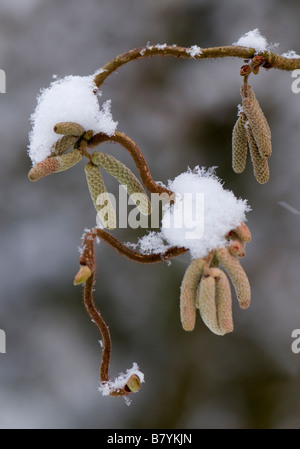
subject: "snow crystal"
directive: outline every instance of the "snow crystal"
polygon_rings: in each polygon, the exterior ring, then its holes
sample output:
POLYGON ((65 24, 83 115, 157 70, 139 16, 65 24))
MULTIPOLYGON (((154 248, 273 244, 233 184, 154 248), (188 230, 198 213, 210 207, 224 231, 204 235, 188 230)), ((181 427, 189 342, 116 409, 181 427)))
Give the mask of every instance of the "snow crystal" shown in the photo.
POLYGON ((289 59, 295 58, 293 59, 298 59, 300 58, 300 54, 299 56, 294 50, 290 50, 287 52, 282 54, 281 56, 282 56, 289 59))
POLYGON ((138 242, 135 244, 130 243, 126 246, 130 246, 134 248, 134 249, 139 248, 140 253, 145 254, 158 254, 165 253, 170 247, 170 245, 169 245, 164 242, 163 236, 161 232, 157 232, 151 231, 153 232, 150 232, 144 236, 138 239, 138 242))
POLYGON ((259 29, 255 29, 246 33, 242 36, 240 37, 238 41, 233 43, 232 45, 236 46, 240 46, 253 48, 257 51, 265 51, 270 50, 271 47, 275 47, 279 44, 275 44, 269 45, 265 37, 261 35, 259 29))
POLYGON ((100 385, 99 390, 99 391, 103 396, 107 396, 109 395, 114 391, 123 389, 127 382, 129 378, 133 375, 137 375, 139 378, 141 383, 145 382, 144 381, 144 375, 139 369, 138 365, 134 362, 132 368, 128 369, 125 374, 121 373, 113 382, 111 381, 106 382, 100 385))
POLYGON ((94 92, 96 87, 93 81, 93 76, 79 77, 81 76, 68 76, 52 82, 48 88, 41 90, 37 100, 37 105, 35 110, 31 117, 32 129, 29 135, 29 149, 28 153, 33 163, 34 164, 43 160, 50 155, 52 146, 61 136, 57 135, 53 130, 54 125, 60 122, 69 121, 79 123, 86 130, 92 130, 95 132, 102 132, 112 136, 116 130, 117 122, 113 121, 110 108, 111 104, 110 100, 104 103, 100 109, 97 97, 94 92))
POLYGON ((162 222, 162 235, 169 244, 182 247, 189 249, 192 259, 204 257, 212 250, 217 248, 226 246, 227 242, 225 236, 229 231, 235 228, 243 221, 245 221, 245 213, 251 209, 247 204, 246 200, 237 199, 231 191, 223 189, 221 182, 214 173, 214 169, 210 169, 206 171, 202 168, 196 167, 193 171, 189 170, 185 173, 180 174, 173 181, 169 181, 168 188, 175 193, 175 200, 174 204, 165 206, 162 222))
POLYGON ((202 51, 200 47, 196 45, 194 45, 192 46, 185 51, 192 56, 194 58, 196 56, 200 56, 202 53, 202 51))
POLYGON ((166 48, 167 46, 166 42, 165 44, 156 44, 155 47, 156 48, 160 50, 162 50, 166 48))

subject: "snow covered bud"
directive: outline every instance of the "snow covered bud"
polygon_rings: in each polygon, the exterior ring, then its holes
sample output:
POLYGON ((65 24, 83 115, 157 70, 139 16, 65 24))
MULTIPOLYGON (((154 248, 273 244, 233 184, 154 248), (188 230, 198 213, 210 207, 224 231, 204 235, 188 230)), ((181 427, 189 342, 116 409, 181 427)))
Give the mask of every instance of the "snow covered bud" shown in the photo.
POLYGON ((66 136, 76 136, 79 138, 85 131, 83 127, 79 124, 74 122, 60 122, 55 125, 53 129, 57 134, 62 134, 66 136))
POLYGON ((251 291, 249 281, 247 276, 245 272, 239 262, 236 256, 231 255, 227 248, 220 248, 216 250, 216 256, 218 260, 222 265, 228 274, 231 280, 233 285, 241 308, 245 309, 249 307, 250 303, 251 295, 251 291))
POLYGON ((198 258, 200 259, 195 259, 191 262, 186 271, 181 285, 180 304, 180 313, 182 326, 184 330, 189 331, 194 330, 196 317, 196 295, 200 280, 203 273, 204 262, 205 263, 204 259, 198 258))
POLYGON ((76 286, 85 283, 92 273, 91 269, 86 265, 82 265, 79 270, 74 279, 74 280, 73 284, 76 286))
POLYGON ((119 183, 126 188, 128 194, 132 199, 142 214, 147 215, 151 214, 151 205, 147 195, 141 183, 132 172, 129 168, 112 156, 99 152, 94 152, 92 156, 92 162, 102 168, 118 180, 119 183))
POLYGON ((88 162, 85 167, 85 172, 89 190, 92 200, 97 211, 100 219, 104 226, 109 229, 116 229, 116 214, 109 195, 105 186, 104 181, 98 167, 91 162, 88 162))
POLYGON ((74 166, 82 159, 82 155, 80 151, 74 148, 73 150, 63 155, 59 156, 50 157, 34 165, 28 173, 28 177, 30 181, 35 182, 44 177, 51 174, 59 172, 64 171, 74 166))
POLYGON ((232 138, 232 166, 235 173, 241 173, 245 170, 247 157, 248 147, 247 137, 245 128, 246 118, 244 114, 240 114, 237 120, 233 129, 232 138))

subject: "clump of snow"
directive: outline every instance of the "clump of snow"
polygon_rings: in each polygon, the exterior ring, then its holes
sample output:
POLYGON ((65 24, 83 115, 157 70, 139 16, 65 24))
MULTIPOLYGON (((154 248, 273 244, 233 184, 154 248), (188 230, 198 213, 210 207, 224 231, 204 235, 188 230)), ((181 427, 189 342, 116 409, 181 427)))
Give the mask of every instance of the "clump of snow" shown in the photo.
POLYGON ((92 130, 96 133, 100 131, 109 135, 113 135, 116 129, 117 123, 113 121, 111 113, 111 104, 110 100, 106 101, 100 110, 97 96, 94 92, 96 87, 93 81, 93 76, 67 76, 65 78, 53 81, 48 88, 42 89, 38 97, 36 109, 31 116, 32 129, 29 135, 29 148, 28 153, 33 163, 34 164, 43 160, 50 155, 52 146, 61 136, 57 135, 53 130, 54 125, 60 122, 69 121, 78 123, 86 130, 92 130))
POLYGON ((139 378, 141 383, 145 382, 144 381, 144 375, 139 369, 138 365, 134 362, 132 368, 128 369, 125 374, 121 373, 114 381, 109 381, 101 384, 99 388, 99 392, 104 396, 108 396, 113 392, 117 391, 118 390, 122 390, 131 376, 136 374, 139 378))
POLYGON ((289 59, 298 59, 300 58, 300 54, 299 56, 294 50, 290 50, 287 52, 282 54, 281 56, 282 56, 289 59))
POLYGON ((266 51, 268 50, 279 45, 277 43, 270 45, 269 45, 265 37, 261 35, 259 29, 257 28, 253 30, 246 33, 239 38, 237 42, 235 42, 231 45, 238 46, 240 46, 254 48, 257 52, 262 51, 266 51))
POLYGON ((194 58, 197 56, 200 56, 202 53, 202 51, 200 47, 196 45, 194 45, 190 47, 185 51, 189 54, 194 58))
POLYGON ((191 258, 198 258, 205 257, 210 251, 227 245, 227 241, 225 235, 231 230, 235 228, 243 221, 245 221, 245 213, 250 210, 246 200, 237 199, 231 191, 224 189, 220 181, 216 176, 213 168, 206 171, 202 168, 196 167, 193 171, 189 170, 185 173, 180 174, 173 181, 169 181, 168 188, 175 193, 175 201, 173 205, 166 205, 164 211, 161 230, 163 238, 172 246, 184 247, 190 250, 191 258))

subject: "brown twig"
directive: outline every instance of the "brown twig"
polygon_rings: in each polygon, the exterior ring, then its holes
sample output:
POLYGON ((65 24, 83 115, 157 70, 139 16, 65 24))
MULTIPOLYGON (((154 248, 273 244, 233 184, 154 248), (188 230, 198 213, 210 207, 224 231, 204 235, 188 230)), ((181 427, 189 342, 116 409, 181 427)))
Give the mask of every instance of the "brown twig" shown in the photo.
MULTIPOLYGON (((223 46, 207 48, 201 48, 201 52, 193 53, 190 48, 174 46, 160 45, 147 46, 131 50, 119 55, 105 65, 98 74, 95 75, 94 81, 98 89, 108 76, 109 76, 121 66, 131 61, 151 56, 168 56, 189 59, 205 59, 231 57, 246 59, 250 59, 254 57, 256 53, 255 49, 250 47, 232 46, 223 46)), ((265 58, 265 63, 262 65, 266 68, 275 68, 281 70, 291 71, 296 69, 300 69, 300 58, 286 58, 269 51, 260 52, 259 54, 265 58)))
POLYGON ((93 262, 94 244, 97 238, 97 237, 104 241, 115 249, 121 254, 133 261, 143 263, 155 263, 164 261, 180 255, 188 251, 185 247, 172 247, 168 249, 163 253, 155 254, 142 254, 131 249, 112 235, 103 229, 97 228, 93 228, 86 233, 83 239, 83 251, 79 260, 81 265, 88 265, 91 270, 94 270, 93 262))
POLYGON ((109 368, 111 353, 111 339, 109 329, 98 309, 96 308, 93 297, 94 273, 87 279, 84 285, 84 304, 89 315, 94 323, 98 328, 101 334, 102 338, 102 357, 100 369, 100 381, 105 382, 109 381, 109 368))

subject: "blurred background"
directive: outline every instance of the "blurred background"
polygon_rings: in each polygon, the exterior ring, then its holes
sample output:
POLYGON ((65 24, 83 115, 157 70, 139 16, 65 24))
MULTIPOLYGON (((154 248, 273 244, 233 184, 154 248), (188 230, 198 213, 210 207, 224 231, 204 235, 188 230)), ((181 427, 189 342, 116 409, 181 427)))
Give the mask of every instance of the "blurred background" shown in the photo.
MULTIPOLYGON (((119 53, 150 43, 209 46, 229 45, 247 31, 258 27, 269 43, 279 42, 277 53, 293 50, 300 53, 299 2, 278 0, 244 2, 208 0, 85 0, 9 0, 0 0, 0 68, 6 72, 7 92, 0 95, 1 177, 0 292, 0 326, 7 338, 6 354, 0 354, 0 428, 157 428, 161 429, 222 428, 300 428, 300 355, 291 352, 292 330, 300 328, 300 264, 299 215, 278 204, 283 202, 300 211, 300 175, 299 132, 300 96, 293 93, 291 72, 263 71, 249 80, 271 125, 274 152, 270 160, 271 178, 267 185, 256 184, 249 161, 245 174, 235 175, 231 168, 231 132, 236 119, 240 82, 239 69, 243 61, 234 59, 198 61, 154 58, 132 62, 111 76, 104 84, 102 100, 111 99, 113 118, 119 122, 118 130, 126 133, 140 145, 155 179, 166 182, 190 166, 217 166, 217 174, 238 197, 247 198, 252 208, 247 221, 254 237, 242 262, 252 285, 252 305, 247 311, 240 310, 234 297, 234 332, 222 338, 212 334, 198 317, 195 332, 187 333, 182 330, 179 318, 179 290, 190 257, 182 256, 168 265, 140 266, 120 256, 103 242, 97 248, 98 267, 96 301, 109 325, 113 343, 111 374, 113 378, 136 362, 145 375, 145 383, 128 408, 122 398, 103 398, 97 390, 100 358, 99 333, 88 317, 82 303, 82 288, 73 286, 73 278, 78 269, 78 249, 84 229, 95 226, 95 212, 87 190, 82 163, 65 173, 54 175, 33 184, 26 179, 31 163, 27 155, 28 135, 38 92, 52 81, 52 75, 90 75, 119 53)), ((110 145, 105 149, 134 169, 129 156, 119 147, 110 145)), ((115 231, 121 240, 134 242, 142 232, 115 231)), ((107 176, 107 183, 113 191, 117 185, 107 176)))

